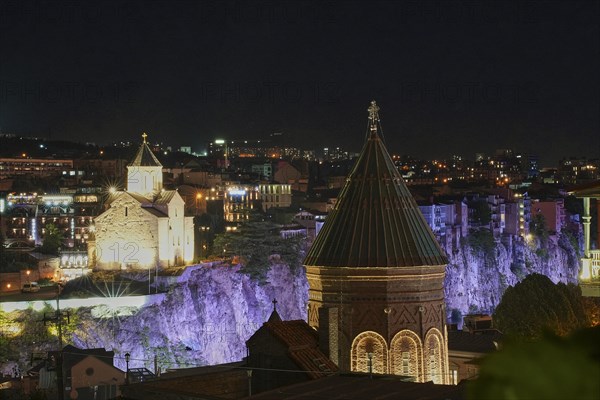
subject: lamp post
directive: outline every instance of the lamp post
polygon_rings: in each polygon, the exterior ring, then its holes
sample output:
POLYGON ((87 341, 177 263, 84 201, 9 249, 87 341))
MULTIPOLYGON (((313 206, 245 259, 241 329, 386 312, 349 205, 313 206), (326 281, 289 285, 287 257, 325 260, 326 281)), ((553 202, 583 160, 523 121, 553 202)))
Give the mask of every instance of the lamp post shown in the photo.
POLYGON ((130 354, 128 353, 125 354, 126 368, 126 383, 128 386, 129 382, 129 368, 130 354))
POLYGON ((368 363, 369 375, 372 380, 372 361, 373 353, 369 352, 368 354, 367 352, 368 359, 368 363))
POLYGON ((202 197, 202 193, 198 192, 196 195, 196 215, 199 215, 200 204, 202 197))
POLYGON ((210 226, 200 226, 201 236, 202 258, 206 257, 208 249, 208 240, 207 238, 210 231, 210 226))
POLYGON ((29 270, 26 271, 27 279, 27 283, 30 283, 30 275, 31 271, 29 270))
POLYGON ((252 372, 254 372, 250 369, 245 372, 247 372, 248 384, 248 395, 249 397, 252 396, 252 372))

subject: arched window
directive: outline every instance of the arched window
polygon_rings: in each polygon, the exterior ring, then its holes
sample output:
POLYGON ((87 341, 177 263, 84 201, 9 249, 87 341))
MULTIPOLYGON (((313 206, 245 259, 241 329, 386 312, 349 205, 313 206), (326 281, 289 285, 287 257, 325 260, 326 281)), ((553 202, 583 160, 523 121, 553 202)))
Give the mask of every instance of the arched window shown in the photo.
POLYGON ((397 375, 410 376, 414 377, 416 382, 423 382, 423 371, 422 344, 418 335, 410 330, 402 330, 395 335, 391 342, 390 349, 390 373, 397 375))
POLYGON ((356 336, 352 344, 351 351, 351 370, 358 372, 369 372, 371 368, 373 373, 384 374, 388 373, 388 353, 387 344, 384 338, 376 332, 370 331, 366 331, 356 336))
POLYGON ((431 381, 437 384, 442 384, 447 383, 448 379, 447 375, 448 373, 446 364, 447 360, 445 341, 443 336, 439 330, 435 328, 431 328, 426 334, 424 342, 423 356, 425 375, 425 381, 431 381))

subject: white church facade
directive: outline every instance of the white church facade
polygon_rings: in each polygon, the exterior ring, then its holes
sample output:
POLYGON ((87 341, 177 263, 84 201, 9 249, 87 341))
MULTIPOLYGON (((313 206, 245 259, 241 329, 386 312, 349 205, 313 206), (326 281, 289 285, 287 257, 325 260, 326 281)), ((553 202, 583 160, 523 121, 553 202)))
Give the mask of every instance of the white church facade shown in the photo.
POLYGON ((95 219, 95 241, 89 244, 95 260, 95 269, 106 270, 131 269, 150 269, 184 265, 192 263, 194 258, 194 230, 193 217, 184 216, 185 202, 176 190, 167 190, 163 189, 162 166, 146 143, 146 134, 144 140, 134 159, 128 166, 127 190, 111 193, 109 208, 95 219))

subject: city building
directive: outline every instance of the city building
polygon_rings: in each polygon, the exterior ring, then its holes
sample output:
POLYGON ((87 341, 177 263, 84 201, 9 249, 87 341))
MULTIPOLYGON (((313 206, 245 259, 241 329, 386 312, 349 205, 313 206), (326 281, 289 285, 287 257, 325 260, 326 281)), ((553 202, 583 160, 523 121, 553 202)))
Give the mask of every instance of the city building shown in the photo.
POLYGON ((498 195, 487 195, 487 201, 490 211, 490 222, 489 227, 492 232, 496 237, 501 235, 504 231, 505 227, 506 211, 504 202, 504 198, 498 195))
POLYGON ((194 260, 194 230, 193 217, 185 217, 185 202, 176 190, 164 190, 163 185, 162 166, 146 143, 146 134, 135 157, 128 166, 127 190, 114 192, 109 201, 109 208, 95 219, 95 240, 88 241, 88 249, 93 256, 96 269, 123 269, 128 268, 145 269, 183 265, 194 260))
POLYGON ((265 163, 261 164, 255 164, 251 166, 251 169, 252 173, 257 174, 259 178, 259 180, 262 180, 271 181, 273 175, 273 171, 272 164, 270 163, 265 163))
MULTIPOLYGON (((450 329, 448 332, 448 345, 451 383, 458 384, 460 381, 477 378, 479 372, 480 360, 487 355, 498 350, 503 339, 503 335, 498 331, 491 328, 491 318, 489 318, 490 325, 485 328, 464 326, 463 330, 454 330, 450 329)), ((468 316, 465 316, 465 324, 467 321, 468 316)))
POLYGON ((531 216, 532 218, 540 214, 544 218, 548 231, 555 234, 560 233, 563 227, 566 223, 566 214, 564 206, 564 199, 558 197, 558 199, 546 201, 532 200, 531 205, 531 216))
POLYGON ((594 181, 600 178, 600 159, 592 159, 569 157, 571 158, 566 158, 559 161, 559 166, 557 171, 558 181, 564 184, 572 184, 570 185, 589 183, 594 181))
POLYGON ((598 211, 596 225, 598 242, 600 239, 600 180, 592 183, 581 185, 576 188, 571 190, 569 193, 583 199, 583 204, 584 208, 582 217, 583 221, 584 239, 584 253, 582 259, 582 266, 579 278, 579 284, 582 290, 582 295, 590 297, 600 297, 600 243, 593 243, 591 234, 592 224, 591 210, 592 204, 592 200, 595 200, 598 211))
POLYGON ((338 198, 337 203, 310 249, 304 262, 309 283, 308 323, 319 332, 320 348, 343 371, 368 372, 408 376, 418 382, 449 383, 447 335, 443 284, 447 260, 395 166, 382 140, 377 105, 373 101, 369 109, 368 138, 338 198))
POLYGON ((95 179, 111 180, 115 181, 125 176, 127 161, 123 159, 82 158, 73 160, 73 166, 75 170, 84 172, 84 176, 89 179, 95 179))
POLYGON ((263 211, 266 211, 271 208, 283 208, 291 206, 292 201, 291 184, 271 184, 259 184, 258 187, 259 197, 261 201, 263 211))
POLYGON ((44 178, 60 176, 64 175, 68 171, 73 170, 73 159, 67 159, 33 158, 29 158, 24 154, 22 158, 0 158, 0 179, 15 177, 31 177, 44 178))
POLYGON ((22 242, 29 242, 33 245, 42 245, 48 225, 53 224, 60 232, 63 239, 63 248, 84 248, 88 240, 93 218, 100 213, 100 194, 96 191, 87 191, 84 187, 71 194, 48 194, 40 195, 36 193, 12 193, 7 196, 3 222, 7 243, 22 242))
POLYGON ((241 223, 247 221, 250 215, 250 212, 258 207, 258 202, 260 198, 259 192, 256 186, 252 185, 230 185, 224 192, 223 204, 224 210, 224 218, 227 223, 241 223))
POLYGON ((52 392, 56 395, 57 379, 63 378, 60 387, 65 391, 56 398, 82 399, 87 400, 120 398, 121 387, 125 382, 126 373, 113 366, 114 351, 107 351, 103 348, 81 349, 68 345, 60 351, 48 352, 47 358, 27 372, 25 394, 32 394, 38 388, 51 396, 52 392), (62 363, 57 361, 62 357, 62 363), (59 375, 58 369, 63 370, 59 375))

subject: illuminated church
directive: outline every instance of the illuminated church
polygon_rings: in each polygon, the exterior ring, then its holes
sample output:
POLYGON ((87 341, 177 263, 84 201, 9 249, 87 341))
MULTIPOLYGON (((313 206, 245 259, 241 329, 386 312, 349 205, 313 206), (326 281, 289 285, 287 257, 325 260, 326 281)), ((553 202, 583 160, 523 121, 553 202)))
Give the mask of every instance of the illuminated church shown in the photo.
POLYGON ((446 317, 443 287, 447 260, 395 166, 384 145, 377 106, 374 101, 369 108, 369 125, 366 142, 338 197, 338 201, 309 251, 304 262, 310 287, 309 298, 308 323, 319 332, 321 349, 343 370, 412 376, 417 382, 449 383, 446 317))
POLYGON ((184 216, 185 202, 176 190, 164 190, 163 184, 162 166, 146 143, 147 134, 143 134, 144 139, 134 159, 128 166, 127 190, 111 194, 110 207, 95 219, 95 242, 89 244, 95 247, 95 269, 111 270, 132 268, 139 269, 185 265, 193 262, 194 254, 194 232, 193 217, 184 216))

